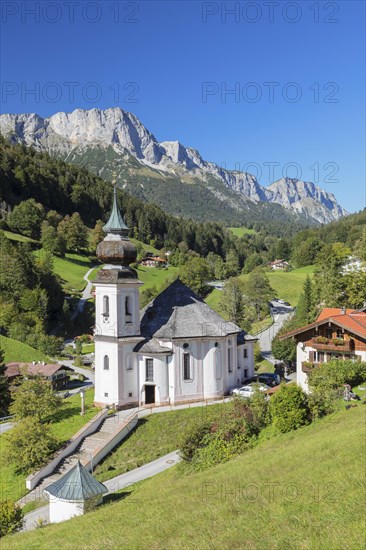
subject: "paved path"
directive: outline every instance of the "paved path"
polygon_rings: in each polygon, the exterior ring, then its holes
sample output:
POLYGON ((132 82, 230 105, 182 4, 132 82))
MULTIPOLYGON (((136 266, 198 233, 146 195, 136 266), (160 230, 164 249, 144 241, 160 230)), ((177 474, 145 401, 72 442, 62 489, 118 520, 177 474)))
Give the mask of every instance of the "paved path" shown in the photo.
POLYGON ((271 347, 271 343, 283 324, 292 314, 293 310, 290 306, 286 306, 281 304, 277 302, 271 301, 274 303, 277 313, 273 314, 273 308, 271 308, 271 314, 273 318, 274 322, 269 328, 264 330, 256 335, 258 337, 260 348, 262 352, 263 357, 269 361, 273 364, 275 364, 276 360, 272 354, 271 347))
POLYGON ((6 432, 12 428, 14 424, 11 422, 5 422, 0 424, 0 435, 6 432))
MULTIPOLYGON (((104 482, 104 484, 108 489, 108 494, 112 493, 130 486, 145 479, 152 477, 168 469, 177 464, 180 460, 178 453, 178 451, 174 451, 154 461, 104 482)), ((24 516, 25 521, 24 524, 23 531, 27 531, 34 530, 40 520, 47 522, 49 522, 49 509, 48 505, 31 512, 24 516)))
POLYGON ((91 273, 97 266, 93 266, 92 268, 88 270, 88 271, 83 278, 87 283, 86 287, 83 291, 82 296, 79 301, 75 310, 71 316, 72 319, 75 319, 77 315, 83 311, 86 301, 92 297, 91 292, 92 286, 93 286, 89 279, 89 277, 91 273))
POLYGON ((70 367, 71 369, 77 373, 82 374, 86 377, 85 383, 94 384, 94 380, 95 376, 94 375, 94 371, 80 367, 74 366, 73 364, 73 360, 65 360, 63 359, 59 362, 66 366, 70 367))

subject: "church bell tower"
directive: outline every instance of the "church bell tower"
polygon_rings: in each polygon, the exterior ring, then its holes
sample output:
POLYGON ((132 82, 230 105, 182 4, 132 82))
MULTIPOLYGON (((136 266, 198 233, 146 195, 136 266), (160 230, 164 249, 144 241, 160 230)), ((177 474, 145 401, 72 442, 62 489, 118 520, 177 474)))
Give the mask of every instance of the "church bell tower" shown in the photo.
POLYGON ((124 221, 117 205, 117 191, 115 185, 114 190, 112 211, 109 220, 102 229, 107 235, 97 248, 97 258, 105 264, 99 272, 94 284, 96 289, 95 332, 95 403, 102 406, 113 405, 117 407, 138 402, 138 377, 136 359, 133 350, 136 344, 141 340, 140 331, 139 308, 139 287, 142 283, 138 280, 136 271, 128 266, 136 260, 137 254, 136 246, 128 239, 129 230, 124 221))

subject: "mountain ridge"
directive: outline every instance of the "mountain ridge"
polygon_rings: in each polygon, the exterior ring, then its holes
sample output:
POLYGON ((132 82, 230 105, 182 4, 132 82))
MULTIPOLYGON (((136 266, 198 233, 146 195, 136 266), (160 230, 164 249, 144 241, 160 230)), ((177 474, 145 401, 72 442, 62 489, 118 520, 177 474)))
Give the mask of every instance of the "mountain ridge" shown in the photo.
MULTIPOLYGON (((87 157, 90 161, 91 152, 94 148, 106 156, 110 147, 117 155, 113 160, 102 158, 90 168, 98 174, 110 180, 114 172, 124 180, 123 187, 135 194, 158 195, 157 202, 161 203, 163 190, 155 182, 160 179, 177 180, 183 184, 205 186, 217 201, 229 204, 238 211, 247 209, 250 205, 262 203, 278 204, 297 216, 305 219, 312 223, 326 223, 337 220, 348 214, 338 203, 333 194, 322 189, 311 182, 306 182, 292 178, 282 178, 265 187, 250 173, 224 169, 215 163, 204 160, 197 149, 184 146, 179 140, 158 142, 154 135, 140 121, 137 116, 117 107, 104 110, 95 108, 90 110, 77 109, 69 113, 59 112, 49 117, 43 118, 35 113, 27 114, 8 114, 0 115, 0 125, 2 133, 12 141, 23 143, 38 150, 44 150, 65 160, 79 164, 84 164, 87 157)), ((185 214, 189 214, 188 207, 185 214)))

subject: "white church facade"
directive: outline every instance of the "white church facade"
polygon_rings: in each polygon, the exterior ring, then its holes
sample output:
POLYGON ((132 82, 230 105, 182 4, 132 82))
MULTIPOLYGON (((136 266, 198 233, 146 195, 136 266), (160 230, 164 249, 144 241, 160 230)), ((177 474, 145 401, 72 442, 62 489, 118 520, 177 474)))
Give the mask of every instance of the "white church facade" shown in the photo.
POLYGON ((138 280, 136 271, 128 267, 136 258, 136 249, 128 237, 128 230, 118 209, 115 190, 111 217, 103 229, 108 234, 98 246, 97 257, 107 264, 101 269, 95 282, 96 296, 95 363, 95 401, 98 405, 122 407, 151 404, 162 405, 198 401, 222 396, 254 374, 254 345, 256 340, 233 323, 225 321, 190 289, 179 280, 175 281, 143 309, 139 311, 139 288, 142 283, 138 280))

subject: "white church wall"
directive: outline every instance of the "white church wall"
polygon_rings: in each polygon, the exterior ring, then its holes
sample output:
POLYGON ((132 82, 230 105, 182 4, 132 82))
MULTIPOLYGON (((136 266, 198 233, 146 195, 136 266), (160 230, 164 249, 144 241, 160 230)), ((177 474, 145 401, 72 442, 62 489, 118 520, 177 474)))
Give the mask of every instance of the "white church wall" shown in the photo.
POLYGON ((175 368, 174 367, 175 377, 175 381, 174 402, 195 400, 203 398, 203 369, 204 341, 198 338, 194 339, 175 340, 173 345, 175 368), (184 379, 184 354, 189 354, 190 364, 190 379, 184 379))
POLYGON ((224 391, 228 392, 239 385, 241 381, 241 377, 240 370, 238 369, 237 346, 237 335, 230 335, 225 338, 225 342, 223 346, 224 359, 225 371, 225 378, 224 391))
POLYGON ((117 310, 118 332, 118 336, 131 336, 140 334, 139 307, 138 285, 129 284, 127 285, 119 285, 117 292, 117 310), (126 297, 128 301, 127 305, 128 311, 128 315, 126 315, 126 297))
POLYGON ((96 289, 96 316, 95 320, 96 328, 96 335, 117 337, 117 289, 116 285, 103 285, 99 283, 95 285, 96 289), (104 297, 108 297, 108 315, 102 315, 107 312, 104 311, 105 307, 104 297))
POLYGON ((120 399, 119 388, 118 365, 118 344, 116 343, 103 341, 97 341, 95 348, 95 402, 109 404, 118 403, 120 399), (108 357, 108 366, 106 363, 105 358, 108 357))
POLYGON ((139 389, 139 399, 140 403, 145 403, 145 385, 153 385, 155 388, 155 404, 169 403, 169 378, 168 371, 169 367, 165 355, 155 354, 151 354, 149 355, 139 355, 137 363, 138 363, 139 389), (146 359, 153 359, 153 380, 147 380, 146 373, 146 359))
POLYGON ((49 511, 49 519, 50 523, 56 523, 60 522, 65 521, 73 517, 82 515, 84 512, 84 502, 76 501, 67 501, 63 500, 50 496, 49 511))
POLYGON ((123 341, 118 343, 118 389, 120 404, 124 404, 139 401, 138 372, 138 363, 136 354, 133 351, 136 341, 128 342, 123 341))
POLYGON ((216 340, 211 340, 207 343, 206 352, 204 359, 203 368, 204 392, 204 398, 208 399, 221 396, 224 392, 224 374, 223 369, 222 346, 222 339, 218 339, 216 340))

